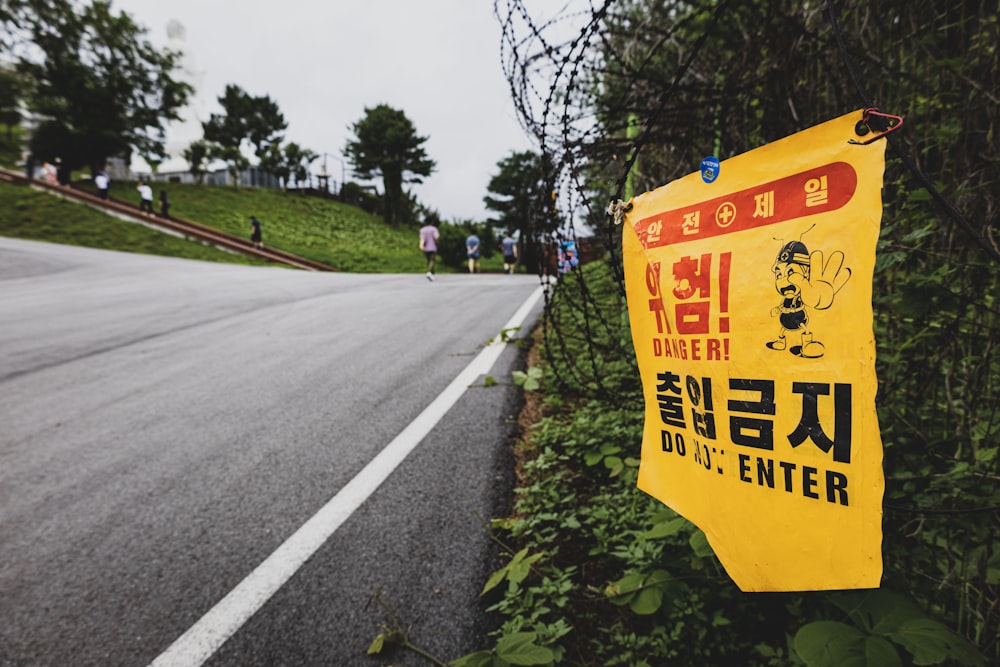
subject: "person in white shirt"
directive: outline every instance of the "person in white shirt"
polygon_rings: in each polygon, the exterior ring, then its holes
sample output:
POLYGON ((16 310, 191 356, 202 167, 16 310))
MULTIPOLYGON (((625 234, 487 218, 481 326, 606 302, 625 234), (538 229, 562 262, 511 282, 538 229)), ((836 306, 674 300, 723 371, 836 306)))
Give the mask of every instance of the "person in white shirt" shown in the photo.
POLYGON ((147 183, 140 181, 140 182, 137 188, 140 194, 140 211, 152 214, 154 213, 153 206, 153 190, 147 183))
POLYGON ((109 178, 106 172, 102 170, 94 177, 94 181, 101 199, 107 200, 109 195, 109 185, 110 183, 109 178))

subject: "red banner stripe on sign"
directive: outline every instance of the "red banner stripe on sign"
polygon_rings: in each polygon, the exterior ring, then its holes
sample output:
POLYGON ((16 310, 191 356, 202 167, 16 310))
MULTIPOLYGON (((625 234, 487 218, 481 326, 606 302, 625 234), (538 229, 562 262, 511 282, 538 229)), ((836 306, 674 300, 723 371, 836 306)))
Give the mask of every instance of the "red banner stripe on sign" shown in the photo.
POLYGON ((642 246, 647 249, 737 232, 836 210, 848 203, 856 191, 857 175, 853 167, 846 162, 835 162, 826 165, 740 191, 678 209, 667 211, 638 221, 635 225, 642 246))

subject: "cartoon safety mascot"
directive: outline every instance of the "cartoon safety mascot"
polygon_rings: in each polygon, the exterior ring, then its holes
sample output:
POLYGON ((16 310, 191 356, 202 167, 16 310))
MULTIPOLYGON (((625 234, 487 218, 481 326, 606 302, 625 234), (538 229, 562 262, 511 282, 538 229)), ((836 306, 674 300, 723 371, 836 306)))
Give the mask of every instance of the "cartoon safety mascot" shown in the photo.
POLYGON ((799 240, 789 242, 782 246, 772 267, 776 290, 783 298, 782 304, 770 310, 773 318, 778 316, 781 328, 778 338, 766 343, 767 347, 774 350, 788 350, 791 354, 804 358, 814 359, 824 356, 825 347, 823 343, 813 339, 813 334, 809 327, 809 316, 808 309, 823 310, 830 308, 835 296, 850 278, 851 270, 843 267, 844 253, 838 250, 831 253, 828 260, 824 262, 823 252, 818 250, 810 253, 806 245, 799 240), (800 342, 789 346, 787 336, 789 332, 800 334, 800 342))

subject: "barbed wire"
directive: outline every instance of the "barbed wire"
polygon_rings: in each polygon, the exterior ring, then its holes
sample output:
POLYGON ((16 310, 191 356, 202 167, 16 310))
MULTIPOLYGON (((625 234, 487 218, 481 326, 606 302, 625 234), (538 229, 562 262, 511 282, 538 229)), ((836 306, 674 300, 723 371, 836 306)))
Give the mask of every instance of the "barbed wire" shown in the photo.
MULTIPOLYGON (((529 0, 495 0, 494 11, 502 27, 501 64, 521 126, 536 143, 542 157, 545 185, 554 195, 552 211, 539 211, 532 227, 547 248, 568 240, 579 244, 582 228, 594 232, 608 255, 608 264, 624 299, 624 279, 620 254, 620 233, 607 213, 607 202, 621 200, 641 152, 654 140, 659 147, 692 110, 676 103, 677 94, 701 93, 707 106, 723 104, 728 91, 720 91, 701 73, 692 79, 689 75, 693 64, 706 57, 705 43, 721 23, 731 32, 741 20, 738 11, 745 6, 728 1, 676 4, 687 9, 666 25, 642 25, 635 8, 643 4, 628 0, 584 0, 566 2, 544 17, 533 14, 529 0), (646 65, 660 56, 659 49, 669 44, 681 55, 668 78, 652 81, 643 73, 646 65), (622 94, 617 108, 599 117, 595 100, 599 88, 617 85, 622 94), (635 35, 643 29, 656 38, 648 45, 635 35)), ((806 13, 790 30, 796 39, 823 42, 840 49, 851 83, 868 106, 872 103, 848 54, 832 1, 827 0, 825 13, 830 32, 821 36, 822 6, 806 13)), ((992 257, 1000 259, 997 249, 975 230, 902 151, 896 151, 923 189, 992 257)), ((582 313, 582 327, 616 328, 604 312, 560 294, 582 313)), ((791 120, 804 127, 809 124, 788 98, 791 120)), ((585 303, 588 287, 582 276, 571 285, 585 303)), ((551 288, 555 294, 561 289, 559 282, 551 288)), ((567 367, 580 367, 574 359, 567 367)), ((600 387, 600 377, 590 379, 600 387)))

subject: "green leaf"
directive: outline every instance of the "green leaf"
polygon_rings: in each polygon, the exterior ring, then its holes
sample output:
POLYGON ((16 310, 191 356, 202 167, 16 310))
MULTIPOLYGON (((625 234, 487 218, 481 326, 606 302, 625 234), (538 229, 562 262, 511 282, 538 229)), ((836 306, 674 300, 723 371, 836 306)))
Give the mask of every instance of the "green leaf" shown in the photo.
POLYGON ((689 523, 683 517, 660 523, 642 534, 640 538, 649 539, 658 539, 671 536, 676 534, 689 523))
POLYGON ((662 605, 664 597, 664 592, 662 588, 656 587, 646 587, 639 591, 630 604, 630 607, 634 613, 641 615, 650 615, 659 610, 662 605))
POLYGON ((620 606, 630 603, 637 591, 641 589, 644 584, 645 576, 643 573, 634 572, 628 574, 617 581, 608 585, 605 590, 606 595, 612 603, 620 606))
POLYGON ((525 579, 530 573, 533 564, 542 558, 543 554, 541 553, 534 554, 527 558, 527 547, 517 553, 507 567, 508 571, 508 580, 514 583, 519 583, 525 579))
POLYGON ((493 667, 495 662, 492 651, 480 651, 459 658, 448 663, 449 667, 493 667))
POLYGON ((984 665, 985 661, 974 646, 942 624, 931 619, 924 618, 909 620, 901 624, 898 631, 889 635, 890 639, 904 646, 913 656, 913 662, 917 665, 929 665, 941 663, 950 658, 963 665, 984 665))
POLYGON ((609 456, 604 459, 605 466, 609 469, 613 478, 622 472, 624 466, 622 459, 616 456, 609 456))
POLYGON ((376 655, 380 653, 384 645, 385 635, 380 633, 373 641, 370 645, 367 650, 367 655, 376 655))
POLYGON ((376 655, 380 653, 387 643, 391 645, 395 644, 400 645, 404 644, 405 637, 400 631, 388 631, 379 634, 372 642, 367 651, 368 655, 376 655))
POLYGON ((498 570, 494 571, 488 579, 481 592, 480 595, 483 595, 497 586, 504 580, 509 569, 506 566, 498 570))
POLYGON ((831 601, 846 612, 854 623, 871 634, 888 635, 899 628, 902 623, 911 619, 924 618, 924 613, 907 597, 888 588, 862 591, 853 591, 830 595, 831 601))
POLYGON ((502 659, 513 665, 547 665, 555 659, 551 648, 535 645, 536 633, 529 632, 510 634, 500 638, 495 649, 497 657, 502 659))
POLYGON ((538 367, 530 367, 527 372, 521 371, 513 371, 512 376, 515 384, 522 387, 526 391, 534 391, 540 388, 540 381, 543 375, 542 369, 538 367))
POLYGON ((512 334, 519 332, 521 327, 518 326, 502 329, 500 333, 500 340, 505 343, 513 339, 512 334))
POLYGON ((697 556, 702 557, 709 557, 714 556, 714 552, 711 547, 704 532, 698 529, 689 539, 689 544, 697 556))
POLYGON ((864 651, 866 663, 874 667, 902 667, 903 663, 895 647, 888 641, 881 637, 869 636, 865 642, 864 651))
POLYGON ((527 558, 528 547, 521 550, 514 555, 509 563, 492 574, 487 581, 480 595, 482 595, 496 587, 506 578, 513 583, 519 583, 525 579, 529 573, 533 564, 543 557, 543 553, 537 553, 527 558))
POLYGON ((977 462, 985 464, 991 464, 997 459, 998 451, 996 447, 981 448, 975 452, 975 457, 977 462))
POLYGON ((645 582, 645 585, 650 586, 654 585, 657 586, 661 586, 673 580, 673 576, 668 570, 658 569, 651 573, 645 582))
POLYGON ((794 640, 794 648, 799 657, 807 663, 808 667, 869 667, 865 661, 864 652, 866 636, 857 628, 835 621, 818 621, 803 626, 796 634, 794 640))

